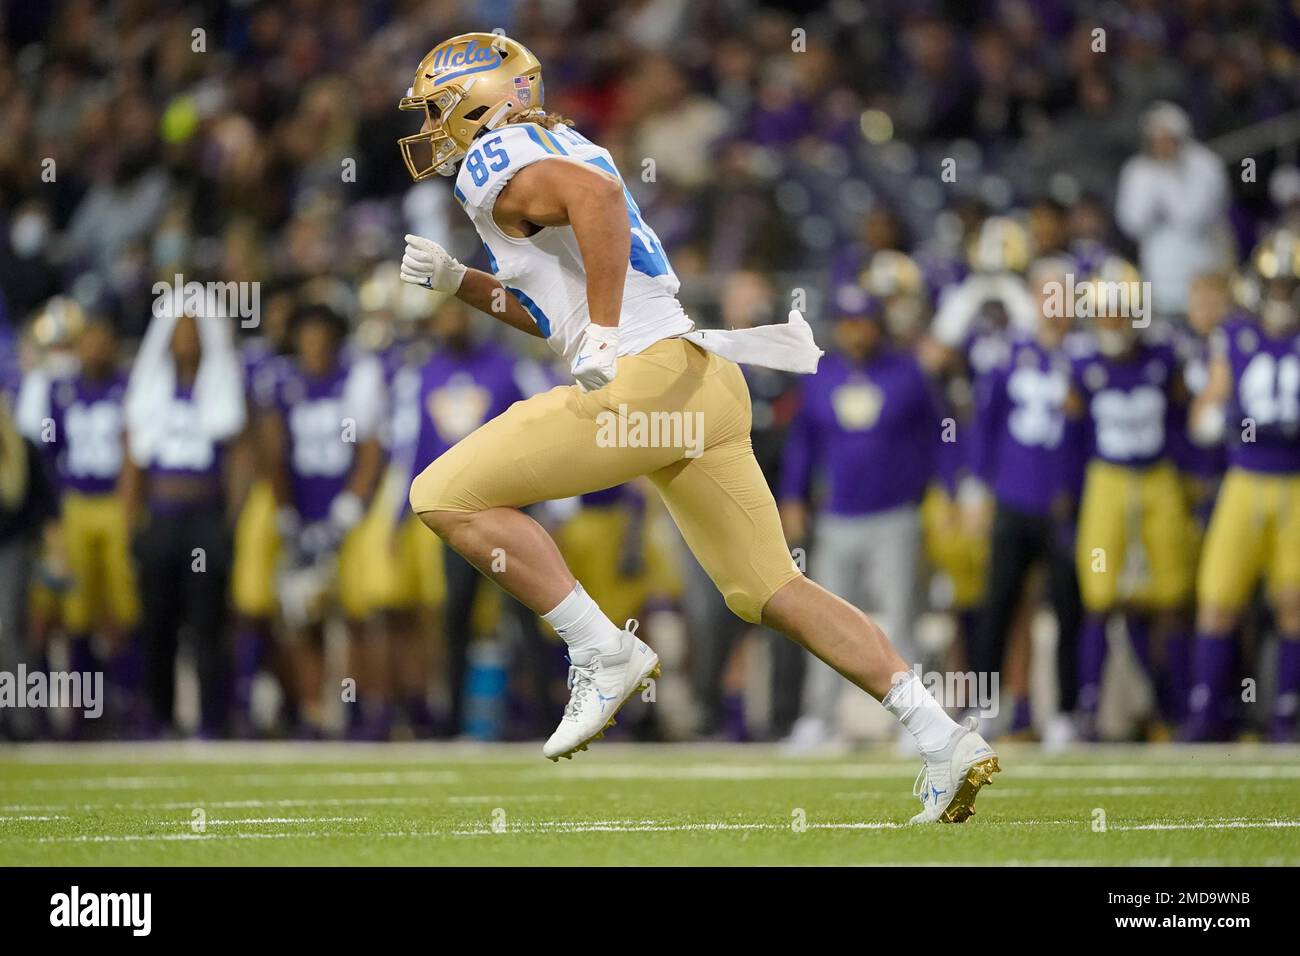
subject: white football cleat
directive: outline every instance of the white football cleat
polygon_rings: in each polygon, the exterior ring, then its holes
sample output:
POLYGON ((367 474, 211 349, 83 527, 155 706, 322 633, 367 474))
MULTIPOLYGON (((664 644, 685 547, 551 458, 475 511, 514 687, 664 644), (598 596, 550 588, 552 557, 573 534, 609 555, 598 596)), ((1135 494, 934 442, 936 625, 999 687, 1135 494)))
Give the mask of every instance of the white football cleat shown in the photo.
POLYGON ((923 756, 924 763, 912 792, 922 800, 923 810, 910 819, 910 823, 961 823, 974 814, 974 804, 979 788, 992 783, 992 775, 1000 770, 996 753, 976 731, 979 722, 971 716, 954 732, 944 750, 930 756, 923 756))
POLYGON ((605 729, 614 725, 616 714, 632 696, 648 686, 648 680, 660 677, 661 669, 658 655, 646 644, 635 636, 638 625, 637 620, 628 620, 624 630, 624 644, 618 653, 594 657, 586 666, 571 665, 569 673, 570 698, 559 726, 544 745, 542 754, 553 761, 558 761, 560 757, 571 758, 574 752, 587 750, 589 742, 602 737, 605 729))

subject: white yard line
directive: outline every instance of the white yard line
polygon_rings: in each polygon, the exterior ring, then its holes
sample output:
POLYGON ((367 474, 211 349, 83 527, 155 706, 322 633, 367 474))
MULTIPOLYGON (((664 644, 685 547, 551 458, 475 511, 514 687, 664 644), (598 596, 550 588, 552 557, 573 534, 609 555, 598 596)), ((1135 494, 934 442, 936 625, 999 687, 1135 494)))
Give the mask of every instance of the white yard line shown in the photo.
POLYGON ((46 777, 0 780, 0 790, 24 790, 95 789, 118 790, 173 789, 191 787, 241 786, 262 787, 302 786, 307 787, 348 786, 427 786, 455 784, 461 782, 461 774, 453 771, 385 771, 376 770, 300 774, 289 772, 245 773, 226 776, 203 776, 167 775, 145 776, 121 775, 90 777, 46 777))
MULTIPOLYGON (((18 843, 198 842, 212 840, 317 839, 343 837, 380 839, 464 837, 587 833, 706 832, 788 831, 797 836, 788 822, 763 821, 678 823, 652 819, 560 821, 534 821, 507 825, 501 830, 494 830, 489 826, 471 829, 419 831, 364 832, 314 830, 285 833, 244 832, 223 833, 97 834, 4 838, 0 842, 18 843)), ((1110 825, 1109 831, 1139 831, 1300 828, 1300 820, 1265 820, 1232 819, 1202 821, 1197 823, 1110 825)), ((260 825, 341 823, 362 822, 365 818, 347 817, 303 817, 299 818, 264 818, 209 820, 208 825, 260 825)), ((828 823, 806 822, 806 830, 849 831, 909 830, 909 824, 898 822, 868 822, 828 823)), ((1011 821, 1016 826, 1086 826, 1088 821, 1081 818, 1071 820, 1011 821)), ((1113 860, 1092 860, 1056 861, 1061 865, 1114 864, 1113 860)), ((1027 865, 1051 865, 1054 861, 1028 859, 1021 862, 1027 865)), ((1131 861, 1137 864, 1161 865, 1153 861, 1131 861)), ((931 861, 909 861, 921 865, 936 865, 931 861)), ((1015 865, 1016 861, 998 861, 996 865, 1015 865)), ((877 860, 864 865, 879 865, 877 860)))
POLYGON ((1186 822, 1182 823, 1153 823, 1137 825, 1108 825, 1107 830, 1140 831, 1207 830, 1270 828, 1300 828, 1300 820, 1225 820, 1221 821, 1186 822))
POLYGON ((251 809, 370 806, 431 806, 444 804, 509 803, 553 802, 564 800, 565 796, 558 794, 533 794, 511 795, 493 795, 427 796, 275 799, 267 800, 252 799, 226 800, 103 802, 91 802, 72 804, 18 804, 0 805, 0 814, 6 813, 128 811, 214 809, 251 809))

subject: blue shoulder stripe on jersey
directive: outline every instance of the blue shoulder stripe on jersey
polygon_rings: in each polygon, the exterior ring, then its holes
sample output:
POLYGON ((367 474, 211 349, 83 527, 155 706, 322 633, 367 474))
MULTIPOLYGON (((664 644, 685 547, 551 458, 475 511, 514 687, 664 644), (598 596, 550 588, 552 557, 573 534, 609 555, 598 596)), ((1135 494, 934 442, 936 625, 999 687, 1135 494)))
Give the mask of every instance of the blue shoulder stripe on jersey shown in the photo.
POLYGON ((503 287, 515 296, 530 314, 544 337, 549 338, 551 334, 551 325, 548 318, 540 307, 528 296, 519 289, 508 286, 503 287))
POLYGON ((558 154, 556 149, 543 140, 539 134, 539 129, 531 124, 527 124, 523 127, 531 139, 540 147, 547 152, 553 154, 558 154))
POLYGON ((463 208, 467 203, 467 198, 466 196, 459 186, 454 186, 454 195, 463 208))
POLYGON ((489 246, 485 242, 481 244, 488 258, 491 273, 495 275, 499 272, 499 269, 497 260, 489 246))
POLYGON ((560 141, 551 131, 539 126, 538 129, 542 136, 550 142, 561 155, 568 155, 568 153, 560 141))
POLYGON ((622 179, 616 168, 609 162, 602 157, 591 157, 585 161, 613 175, 622 184, 622 179))

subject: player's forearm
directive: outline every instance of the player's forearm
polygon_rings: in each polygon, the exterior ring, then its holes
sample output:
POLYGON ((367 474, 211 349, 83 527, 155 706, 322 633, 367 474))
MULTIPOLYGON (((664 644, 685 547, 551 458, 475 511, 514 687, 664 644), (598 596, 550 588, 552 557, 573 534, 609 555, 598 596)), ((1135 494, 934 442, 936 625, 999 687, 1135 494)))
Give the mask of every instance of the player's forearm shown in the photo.
POLYGON ((586 192, 568 204, 567 213, 579 245, 587 277, 587 295, 590 321, 597 326, 617 327, 620 320, 624 286, 632 239, 621 184, 611 183, 586 192))
POLYGON ((466 271, 456 295, 463 302, 518 330, 537 337, 542 337, 542 333, 526 310, 519 302, 495 277, 483 271, 471 268, 466 271))
POLYGON ((360 444, 357 449, 354 466, 346 489, 364 502, 369 502, 379 482, 383 461, 382 453, 378 441, 371 439, 360 444))
MULTIPOLYGON (((130 528, 135 526, 143 510, 144 496, 144 474, 131 457, 128 451, 124 458, 123 467, 118 480, 117 491, 130 528)), ((125 449, 130 449, 125 435, 123 439, 125 449)))

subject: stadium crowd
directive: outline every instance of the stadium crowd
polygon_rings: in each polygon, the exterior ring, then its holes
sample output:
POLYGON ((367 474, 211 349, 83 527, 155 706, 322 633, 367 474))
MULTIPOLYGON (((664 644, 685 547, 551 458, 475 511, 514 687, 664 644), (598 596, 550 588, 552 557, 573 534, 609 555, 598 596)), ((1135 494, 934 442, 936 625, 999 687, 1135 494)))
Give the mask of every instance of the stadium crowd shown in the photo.
MULTIPOLYGON (((0 709, 0 736, 49 736, 274 735, 534 737, 549 731, 565 699, 561 649, 534 616, 490 586, 410 515, 404 489, 425 463, 518 398, 569 381, 545 346, 397 279, 403 234, 428 235, 472 265, 485 257, 442 181, 411 184, 394 145, 409 123, 396 107, 414 65, 435 40, 488 24, 525 41, 546 66, 547 104, 611 151, 682 280, 682 300, 698 325, 753 326, 805 307, 828 356, 805 380, 748 366, 756 454, 779 501, 789 542, 813 578, 878 616, 910 660, 939 671, 1002 675, 1000 733, 1095 739, 1108 648, 1126 646, 1154 690, 1142 735, 1200 740, 1249 733, 1294 739, 1300 662, 1300 175, 1275 146, 1243 153, 1228 135, 1300 109, 1300 11, 1281 0, 834 2, 816 10, 742 0, 585 3, 148 2, 0 4, 0 665, 105 671, 111 696, 102 722, 0 709), (1031 711, 1031 674, 1044 626, 1056 637, 1048 710, 1031 711), (1061 312, 1059 289, 1142 289, 1131 302, 1061 312), (233 283, 249 300, 187 302, 172 282, 233 283)), ((652 736, 775 737, 805 748, 845 736, 838 674, 728 611, 646 488, 627 486, 536 508, 581 582, 615 621, 637 616, 667 671, 632 732, 652 736)))

